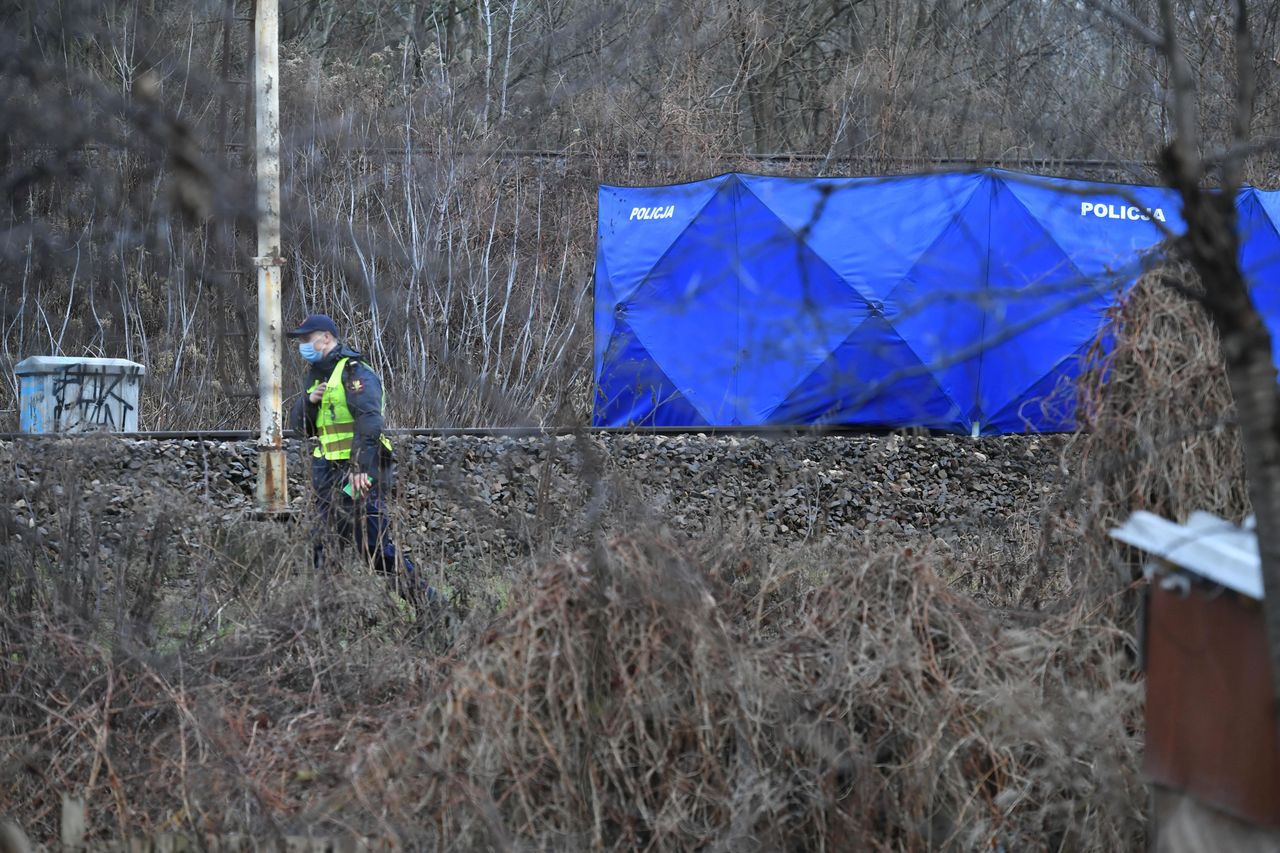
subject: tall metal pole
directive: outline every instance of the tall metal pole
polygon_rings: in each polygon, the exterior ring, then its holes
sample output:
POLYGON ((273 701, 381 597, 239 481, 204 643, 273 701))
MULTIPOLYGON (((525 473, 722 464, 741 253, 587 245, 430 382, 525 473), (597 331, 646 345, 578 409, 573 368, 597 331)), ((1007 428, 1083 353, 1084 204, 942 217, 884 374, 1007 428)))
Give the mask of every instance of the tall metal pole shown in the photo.
POLYGON ((282 383, 282 316, 280 286, 282 269, 280 211, 280 143, 278 45, 278 0, 256 0, 255 31, 255 106, 258 229, 257 267, 258 297, 259 409, 260 423, 257 499, 258 510, 266 514, 286 511, 288 503, 285 453, 283 447, 282 383))

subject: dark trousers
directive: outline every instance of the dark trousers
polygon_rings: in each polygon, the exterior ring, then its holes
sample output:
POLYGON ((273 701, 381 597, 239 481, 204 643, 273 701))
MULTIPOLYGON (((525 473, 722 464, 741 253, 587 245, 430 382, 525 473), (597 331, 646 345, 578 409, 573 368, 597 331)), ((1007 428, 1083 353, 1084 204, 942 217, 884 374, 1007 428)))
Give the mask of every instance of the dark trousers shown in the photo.
POLYGON ((396 590, 400 595, 417 607, 435 600, 438 594, 419 576, 413 563, 409 558, 399 554, 390 536, 390 520, 387 513, 386 495, 392 484, 392 472, 388 468, 375 475, 374 485, 362 498, 349 496, 343 490, 350 472, 349 464, 313 457, 313 479, 317 500, 317 516, 313 532, 315 568, 324 572, 324 547, 327 540, 353 545, 396 590), (397 562, 403 563, 403 576, 397 569, 397 562))

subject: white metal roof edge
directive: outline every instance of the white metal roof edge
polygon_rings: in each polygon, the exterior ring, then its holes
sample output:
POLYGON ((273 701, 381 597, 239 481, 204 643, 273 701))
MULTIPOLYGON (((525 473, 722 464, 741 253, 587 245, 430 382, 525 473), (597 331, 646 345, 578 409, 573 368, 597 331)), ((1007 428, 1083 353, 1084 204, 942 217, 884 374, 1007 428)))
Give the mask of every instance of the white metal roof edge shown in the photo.
POLYGON ((1260 561, 1255 534, 1208 513, 1196 512, 1185 526, 1140 509, 1134 512, 1126 522, 1110 531, 1112 537, 1166 560, 1205 579, 1257 600, 1264 598, 1260 561))
POLYGON ((53 356, 30 356, 17 363, 13 369, 15 375, 36 375, 59 371, 69 366, 80 365, 90 368, 110 372, 114 369, 126 369, 131 373, 145 373, 145 365, 123 358, 100 358, 53 356))

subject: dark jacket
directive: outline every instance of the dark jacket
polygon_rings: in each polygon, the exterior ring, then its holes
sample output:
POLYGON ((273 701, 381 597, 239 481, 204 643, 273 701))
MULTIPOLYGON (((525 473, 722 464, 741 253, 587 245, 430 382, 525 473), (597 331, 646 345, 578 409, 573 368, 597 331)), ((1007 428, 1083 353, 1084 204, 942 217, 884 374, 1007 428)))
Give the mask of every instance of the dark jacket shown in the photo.
POLYGON ((352 462, 362 472, 375 473, 389 466, 391 460, 379 441, 385 426, 382 411, 383 389, 378 377, 367 363, 362 360, 359 352, 340 343, 325 359, 310 366, 302 394, 293 407, 291 419, 294 428, 310 438, 318 434, 316 424, 321 404, 310 402, 307 392, 315 383, 328 381, 339 359, 349 358, 342 374, 348 407, 355 419, 352 462))

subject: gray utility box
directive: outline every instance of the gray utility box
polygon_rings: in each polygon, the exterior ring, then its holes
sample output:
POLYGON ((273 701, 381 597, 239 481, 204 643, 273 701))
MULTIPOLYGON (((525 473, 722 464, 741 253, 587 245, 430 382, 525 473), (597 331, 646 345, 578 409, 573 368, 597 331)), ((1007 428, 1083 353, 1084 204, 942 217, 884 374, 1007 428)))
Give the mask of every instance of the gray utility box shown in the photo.
POLYGON ((137 432, 140 383, 146 369, 142 365, 125 359, 107 359, 33 356, 18 363, 14 369, 20 383, 20 430, 25 433, 63 433, 96 431, 137 432))

